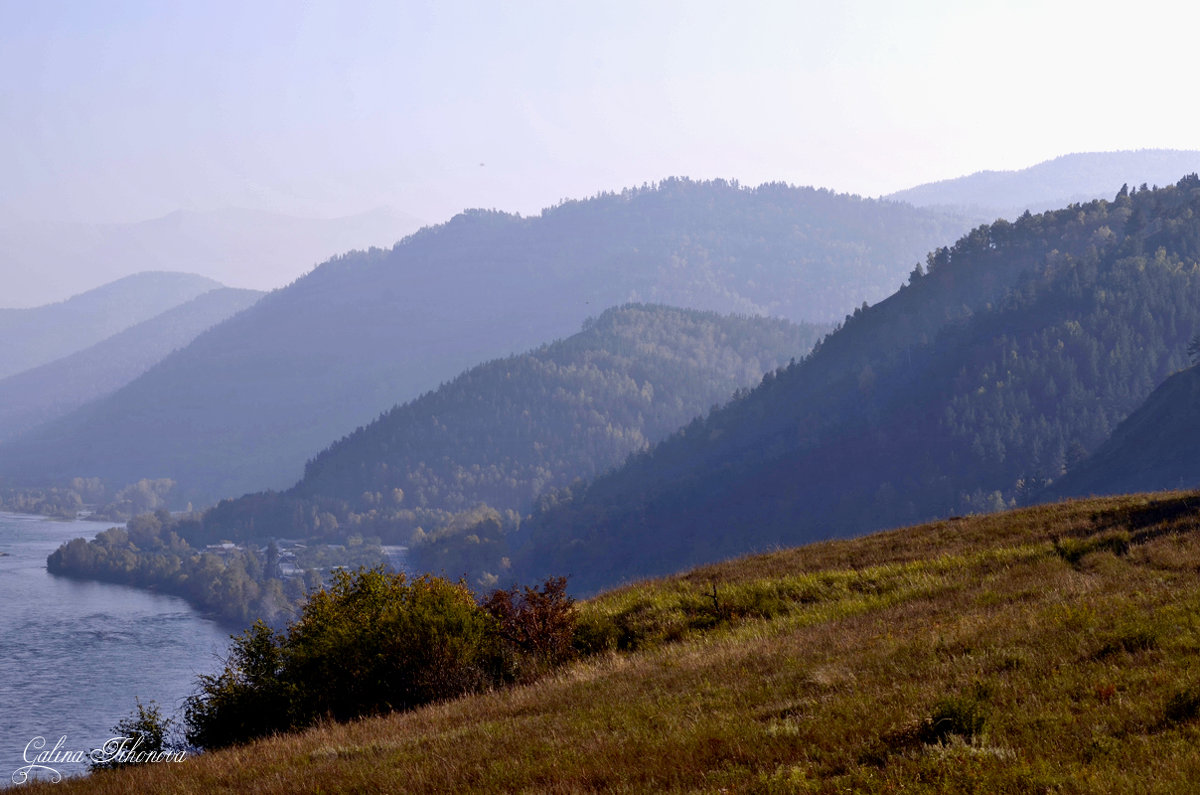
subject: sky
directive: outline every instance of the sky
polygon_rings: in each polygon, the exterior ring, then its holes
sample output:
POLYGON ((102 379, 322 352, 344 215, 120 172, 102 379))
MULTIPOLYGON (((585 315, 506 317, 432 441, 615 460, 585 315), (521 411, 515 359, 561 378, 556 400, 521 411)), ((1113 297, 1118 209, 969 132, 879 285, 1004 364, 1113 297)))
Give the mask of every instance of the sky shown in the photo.
POLYGON ((435 223, 471 206, 532 214, 559 201, 677 176, 814 185, 871 196, 986 169, 1017 169, 1070 152, 1149 148, 1200 149, 1200 106, 1189 87, 1195 70, 1192 40, 1200 12, 1182 2, 828 2, 556 0, 552 2, 369 2, 94 0, 0 0, 0 228, 41 221, 125 222, 185 211, 238 207, 329 219, 384 206, 435 223))

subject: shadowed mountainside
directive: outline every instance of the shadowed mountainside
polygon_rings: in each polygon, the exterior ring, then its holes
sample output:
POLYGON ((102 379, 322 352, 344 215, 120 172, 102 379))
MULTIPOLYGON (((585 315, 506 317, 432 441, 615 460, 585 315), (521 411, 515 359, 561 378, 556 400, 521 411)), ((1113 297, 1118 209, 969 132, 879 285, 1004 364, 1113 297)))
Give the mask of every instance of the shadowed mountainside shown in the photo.
POLYGON ((1044 496, 1048 499, 1097 494, 1113 494, 1176 488, 1191 488, 1200 482, 1200 371, 1193 367, 1169 377, 1133 412, 1093 454, 1068 471, 1061 479, 1052 484, 1044 496))
POLYGON ((186 345, 200 333, 253 304, 263 295, 258 291, 229 288, 212 290, 116 334, 90 347, 54 361, 0 380, 0 442, 43 423, 52 420, 124 386, 174 350, 186 345))
POLYGON ((519 352, 573 332, 587 316, 631 300, 650 300, 709 310, 772 314, 798 320, 825 320, 890 291, 925 250, 961 232, 963 222, 914 207, 780 185, 747 189, 726 183, 670 180, 656 186, 565 203, 531 218, 477 210, 421 231, 386 251, 357 252, 336 258, 199 338, 122 389, 3 447, 0 474, 37 484, 83 476, 124 484, 143 478, 170 478, 179 484, 177 500, 201 504, 259 489, 285 487, 300 477, 303 462, 347 431, 487 359, 519 352))
POLYGON ((967 512, 993 510, 1032 499, 1079 454, 1092 450, 1170 374, 1185 364, 1188 341, 1200 324, 1200 181, 1193 175, 1167 188, 1119 194, 1113 202, 1100 201, 976 229, 952 247, 936 251, 901 292, 853 317, 805 359, 633 460, 540 510, 512 540, 511 560, 519 577, 532 580, 544 572, 572 574, 583 591, 740 553, 967 512))
MULTIPOLYGON (((303 478, 287 492, 249 495, 219 504, 203 516, 203 540, 291 537, 379 536, 389 543, 409 544, 415 536, 475 535, 474 547, 487 547, 488 534, 474 524, 528 513, 541 493, 596 475, 671 433, 689 420, 761 380, 764 374, 809 350, 823 329, 770 318, 734 316, 651 305, 629 305, 604 312, 574 335, 525 353, 476 366, 430 393, 391 409, 309 460, 303 478)), ((422 549, 438 546, 432 537, 422 549)))
POLYGON ((213 280, 192 274, 168 272, 144 272, 125 277, 57 303, 26 309, 0 308, 0 338, 4 343, 0 348, 0 378, 39 366, 84 349, 142 321, 221 286, 213 280))

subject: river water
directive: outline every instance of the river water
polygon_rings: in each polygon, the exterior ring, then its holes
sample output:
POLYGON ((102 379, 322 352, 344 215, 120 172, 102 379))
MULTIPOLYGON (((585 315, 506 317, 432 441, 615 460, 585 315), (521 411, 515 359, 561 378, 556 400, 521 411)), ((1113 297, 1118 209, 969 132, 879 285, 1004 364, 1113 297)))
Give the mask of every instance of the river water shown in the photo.
MULTIPOLYGON (((63 737, 62 750, 85 751, 102 746, 112 735, 112 726, 135 710, 135 699, 156 701, 165 715, 182 715, 182 700, 193 691, 197 674, 216 672, 228 646, 230 628, 202 616, 181 599, 117 585, 76 581, 48 574, 45 558, 63 542, 75 537, 90 538, 112 523, 54 521, 46 518, 0 513, 0 656, 0 788, 11 787, 16 791, 26 752, 32 760, 38 751, 28 745, 38 737, 45 738, 47 752, 63 737)), ((64 776, 86 772, 84 764, 51 765, 64 776)), ((42 779, 53 777, 47 771, 39 771, 42 779)))

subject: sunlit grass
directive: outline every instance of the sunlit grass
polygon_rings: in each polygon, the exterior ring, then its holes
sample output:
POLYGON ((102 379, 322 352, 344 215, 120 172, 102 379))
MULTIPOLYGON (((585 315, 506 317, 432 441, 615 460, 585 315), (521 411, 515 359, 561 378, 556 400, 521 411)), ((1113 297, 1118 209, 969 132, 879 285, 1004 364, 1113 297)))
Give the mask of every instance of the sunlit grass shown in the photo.
POLYGON ((589 792, 1192 792, 1200 772, 1200 496, 1173 494, 1075 502, 945 522, 723 563, 677 577, 631 585, 581 605, 582 638, 594 654, 538 682, 376 719, 336 724, 196 758, 183 765, 118 772, 58 786, 55 791, 132 792, 589 792))

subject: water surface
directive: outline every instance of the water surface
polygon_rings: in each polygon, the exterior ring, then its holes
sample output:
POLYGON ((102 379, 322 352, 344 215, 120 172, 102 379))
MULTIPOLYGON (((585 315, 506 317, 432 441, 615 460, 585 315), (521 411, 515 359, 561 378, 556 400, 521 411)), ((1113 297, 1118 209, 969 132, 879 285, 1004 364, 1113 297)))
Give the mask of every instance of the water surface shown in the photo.
MULTIPOLYGON (((57 521, 39 517, 0 513, 0 788, 13 785, 13 772, 24 766, 23 755, 34 737, 45 737, 48 751, 65 735, 64 750, 87 750, 101 746, 112 735, 111 728, 135 709, 135 698, 157 701, 165 714, 180 713, 183 699, 192 692, 197 674, 215 672, 228 646, 229 627, 202 616, 182 599, 117 585, 77 581, 48 574, 45 558, 64 541, 79 536, 90 538, 112 523, 57 521)), ((86 772, 85 765, 54 765, 64 776, 86 772)))

